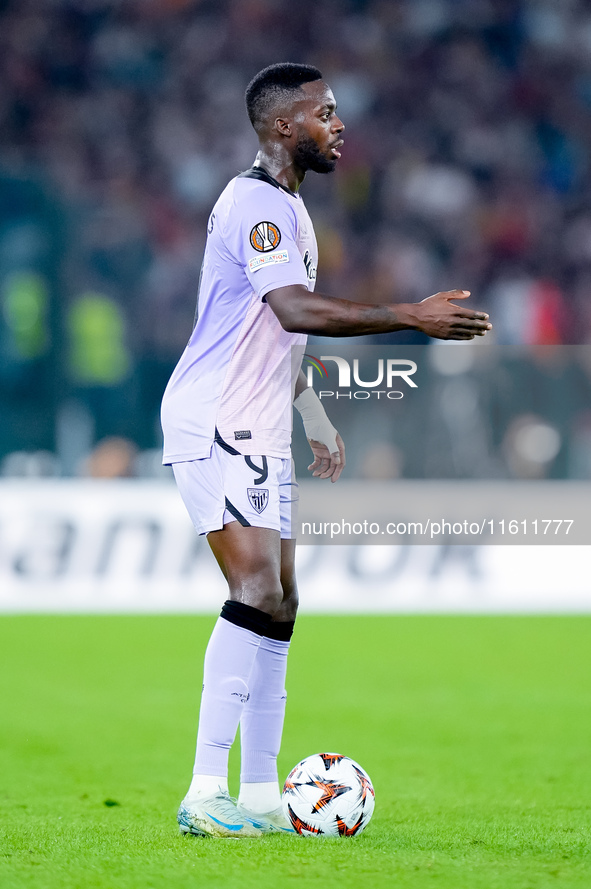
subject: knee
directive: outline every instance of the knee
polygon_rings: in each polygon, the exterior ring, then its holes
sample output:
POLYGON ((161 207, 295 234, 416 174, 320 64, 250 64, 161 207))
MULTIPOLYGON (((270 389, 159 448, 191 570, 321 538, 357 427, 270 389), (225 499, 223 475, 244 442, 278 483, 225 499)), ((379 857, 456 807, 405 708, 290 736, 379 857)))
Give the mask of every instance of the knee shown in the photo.
POLYGON ((236 577, 229 576, 230 598, 244 603, 274 616, 281 606, 283 599, 283 592, 277 571, 271 566, 260 566, 257 570, 247 573, 242 573, 236 577))
POLYGON ((295 621, 297 615, 299 600, 297 585, 295 581, 295 575, 291 574, 288 581, 282 575, 282 586, 283 596, 280 608, 275 615, 275 620, 288 621, 295 621))
POLYGON ((280 619, 284 621, 295 621, 297 616, 299 601, 297 589, 294 594, 284 597, 280 608, 275 617, 276 620, 280 619))
POLYGON ((282 594, 280 589, 274 591, 267 589, 257 589, 252 591, 249 599, 243 596, 242 601, 274 617, 281 606, 282 600, 282 594))

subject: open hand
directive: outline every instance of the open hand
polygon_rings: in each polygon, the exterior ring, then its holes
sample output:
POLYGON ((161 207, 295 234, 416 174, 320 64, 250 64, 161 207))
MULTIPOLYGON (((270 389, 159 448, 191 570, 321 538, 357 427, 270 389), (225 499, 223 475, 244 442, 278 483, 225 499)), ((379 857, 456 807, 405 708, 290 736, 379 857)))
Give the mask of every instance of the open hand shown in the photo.
POLYGON ((412 308, 416 309, 417 328, 429 336, 442 339, 467 340, 472 339, 476 336, 484 336, 493 326, 488 322, 489 314, 478 312, 457 305, 451 300, 464 300, 470 295, 470 291, 453 290, 438 293, 423 300, 412 308))
POLYGON ((330 478, 332 483, 337 481, 345 465, 345 448, 341 436, 337 432, 336 439, 338 451, 331 453, 326 445, 312 439, 308 439, 311 448, 315 459, 313 463, 308 466, 314 477, 325 478, 330 478))

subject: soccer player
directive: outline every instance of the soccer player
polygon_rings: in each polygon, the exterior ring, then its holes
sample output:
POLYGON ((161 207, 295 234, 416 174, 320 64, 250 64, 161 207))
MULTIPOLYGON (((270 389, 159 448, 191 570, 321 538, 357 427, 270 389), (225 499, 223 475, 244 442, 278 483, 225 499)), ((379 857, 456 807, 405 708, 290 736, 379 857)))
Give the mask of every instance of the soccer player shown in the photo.
POLYGON ((184 833, 229 837, 253 837, 275 831, 291 831, 281 812, 277 765, 284 716, 286 662, 297 609, 297 590, 294 570, 295 534, 291 516, 298 498, 290 455, 292 402, 300 411, 315 460, 309 468, 315 477, 337 481, 345 462, 343 443, 300 369, 307 333, 340 336, 383 333, 412 327, 438 338, 468 340, 489 330, 488 316, 454 304, 469 295, 465 290, 438 293, 417 304, 363 305, 313 292, 316 278, 317 250, 313 227, 298 191, 307 171, 333 172, 341 155, 343 124, 337 115, 335 98, 316 67, 288 63, 269 66, 253 78, 246 91, 247 112, 261 144, 253 167, 230 181, 211 212, 198 296, 197 318, 191 338, 169 382, 163 400, 164 462, 171 464, 182 497, 198 533, 206 536, 230 589, 206 650, 193 781, 177 815, 184 833), (241 725, 241 784, 237 804, 227 793, 228 752, 241 725))

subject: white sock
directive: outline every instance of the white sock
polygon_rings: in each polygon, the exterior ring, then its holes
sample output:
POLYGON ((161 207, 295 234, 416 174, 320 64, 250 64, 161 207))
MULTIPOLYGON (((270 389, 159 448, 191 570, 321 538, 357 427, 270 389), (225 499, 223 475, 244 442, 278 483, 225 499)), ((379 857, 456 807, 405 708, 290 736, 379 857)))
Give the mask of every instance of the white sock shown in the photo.
POLYGON ((241 716, 241 784, 265 786, 271 782, 278 783, 277 758, 280 749, 286 702, 285 680, 288 654, 290 645, 289 641, 280 641, 267 637, 262 637, 248 682, 249 688, 249 698, 244 707, 241 716))
POLYGON ((280 746, 286 704, 285 677, 290 643, 265 637, 261 641, 249 681, 250 698, 244 708, 241 719, 241 777, 239 804, 255 814, 265 814, 276 810, 282 804, 277 772, 277 757, 280 746))
POLYGON ((195 774, 188 791, 186 795, 186 799, 195 799, 209 797, 220 792, 228 792, 228 781, 226 776, 215 776, 195 774))
POLYGON ((244 705, 249 696, 248 681, 262 637, 255 632, 236 625, 220 616, 213 630, 205 656, 203 689, 200 709, 196 756, 193 774, 214 776, 228 776, 228 754, 234 740, 244 705))
POLYGON ((265 814, 273 811, 280 807, 281 803, 281 797, 278 784, 275 780, 271 782, 251 783, 245 783, 241 784, 238 804, 255 814, 265 814))

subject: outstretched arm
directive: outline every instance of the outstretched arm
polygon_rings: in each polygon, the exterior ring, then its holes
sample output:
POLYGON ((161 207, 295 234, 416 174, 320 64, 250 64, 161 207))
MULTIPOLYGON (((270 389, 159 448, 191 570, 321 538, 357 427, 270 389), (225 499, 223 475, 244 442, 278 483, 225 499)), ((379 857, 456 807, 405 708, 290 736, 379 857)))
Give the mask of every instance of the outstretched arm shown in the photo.
POLYGON ((291 285, 268 292, 266 300, 286 331, 329 336, 352 336, 385 333, 406 329, 416 329, 434 338, 464 340, 484 335, 493 327, 488 321, 488 314, 471 310, 455 304, 452 300, 464 300, 470 295, 468 291, 456 290, 438 293, 416 304, 365 305, 308 291, 304 285, 291 285))

